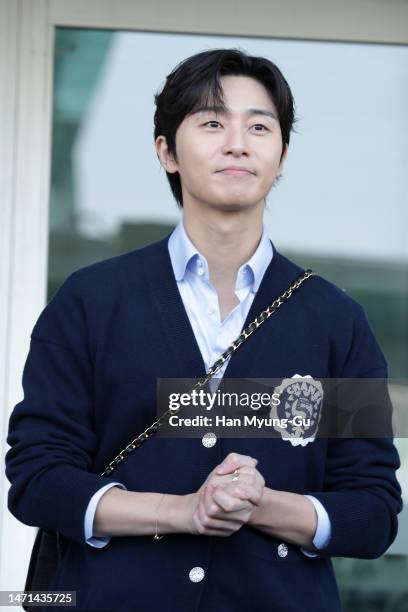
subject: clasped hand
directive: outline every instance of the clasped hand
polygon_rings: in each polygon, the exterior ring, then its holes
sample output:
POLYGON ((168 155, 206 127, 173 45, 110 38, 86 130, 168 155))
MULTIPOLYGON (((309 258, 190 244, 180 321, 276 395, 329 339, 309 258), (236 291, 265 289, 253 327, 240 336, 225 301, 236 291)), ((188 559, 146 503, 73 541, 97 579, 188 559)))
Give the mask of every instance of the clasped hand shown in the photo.
POLYGON ((187 502, 187 522, 190 528, 190 533, 205 535, 216 535, 225 537, 240 529, 243 524, 247 523, 253 512, 260 504, 265 483, 264 478, 256 468, 258 461, 252 457, 231 452, 210 474, 197 492, 186 496, 187 502), (232 481, 233 474, 236 469, 239 469, 238 480, 232 481))

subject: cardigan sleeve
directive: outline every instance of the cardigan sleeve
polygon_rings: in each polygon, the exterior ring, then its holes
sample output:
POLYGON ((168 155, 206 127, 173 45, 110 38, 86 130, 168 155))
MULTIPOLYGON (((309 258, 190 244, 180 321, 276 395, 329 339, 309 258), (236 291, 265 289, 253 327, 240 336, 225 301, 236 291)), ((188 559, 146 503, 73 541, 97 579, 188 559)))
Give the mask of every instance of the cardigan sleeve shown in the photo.
POLYGON ((115 486, 118 486, 124 490, 127 490, 122 483, 117 482, 115 483, 109 483, 97 491, 92 497, 87 507, 85 515, 84 524, 85 542, 90 546, 97 548, 104 548, 109 542, 112 536, 93 536, 93 527, 97 506, 101 497, 111 488, 115 486))
MULTIPOLYGON (((324 487, 323 491, 306 491, 322 503, 328 514, 331 524, 331 537, 327 546, 317 553, 318 558, 336 556, 370 559, 380 557, 389 547, 395 539, 398 529, 398 514, 402 509, 401 489, 395 474, 400 465, 399 455, 391 437, 368 438, 329 438, 327 451, 324 487)), ((353 325, 352 341, 338 378, 388 378, 387 363, 370 327, 364 309, 355 302, 356 314, 353 325)))
MULTIPOLYGON (((305 496, 310 499, 315 509, 317 518, 317 524, 314 536, 312 542, 316 549, 322 549, 326 547, 330 539, 331 531, 330 519, 329 518, 326 510, 317 499, 310 495, 305 496)), ((300 549, 304 555, 311 557, 317 556, 317 554, 300 546, 300 549)))
POLYGON ((11 446, 6 455, 6 475, 11 484, 8 494, 8 508, 15 517, 25 524, 59 532, 63 535, 80 543, 84 543, 84 519, 90 498, 103 486, 110 482, 117 482, 116 478, 102 476, 91 471, 92 461, 99 442, 93 427, 93 368, 88 341, 85 311, 77 286, 75 272, 63 284, 41 313, 32 331, 29 351, 24 367, 22 381, 24 397, 14 408, 10 416, 7 443, 11 446))

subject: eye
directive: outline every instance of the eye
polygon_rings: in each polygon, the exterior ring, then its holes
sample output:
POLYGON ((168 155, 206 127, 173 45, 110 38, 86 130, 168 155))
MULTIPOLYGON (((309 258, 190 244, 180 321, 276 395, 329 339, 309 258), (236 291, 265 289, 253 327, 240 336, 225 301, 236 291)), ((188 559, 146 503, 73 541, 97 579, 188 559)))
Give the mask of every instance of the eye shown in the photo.
MULTIPOLYGON (((261 124, 255 124, 251 127, 256 128, 260 128, 262 129, 257 129, 254 131, 260 132, 269 131, 269 130, 265 125, 261 124)), ((209 126, 209 124, 216 124, 215 128, 216 127, 221 125, 218 121, 214 120, 211 120, 203 124, 203 126, 209 126)))

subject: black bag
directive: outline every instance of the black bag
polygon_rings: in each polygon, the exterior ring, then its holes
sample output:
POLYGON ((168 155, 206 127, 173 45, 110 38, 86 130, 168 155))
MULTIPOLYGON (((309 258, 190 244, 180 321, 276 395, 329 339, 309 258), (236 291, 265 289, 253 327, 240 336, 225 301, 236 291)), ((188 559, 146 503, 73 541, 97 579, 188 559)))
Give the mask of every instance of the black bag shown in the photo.
MULTIPOLYGON (((51 532, 39 527, 34 543, 30 559, 28 571, 24 591, 47 591, 59 567, 68 544, 68 540, 59 533, 51 532)), ((38 612, 38 606, 30 606, 28 602, 22 605, 23 609, 29 612, 38 612)))
MULTIPOLYGON (((25 591, 46 591, 56 574, 69 541, 58 532, 52 532, 39 528, 31 554, 25 587, 25 591)), ((228 358, 254 331, 280 307, 305 280, 315 274, 309 268, 286 289, 284 293, 280 296, 243 330, 239 336, 219 358, 208 371, 207 375, 198 381, 194 388, 204 385, 222 366, 228 358)), ((124 459, 147 439, 156 433, 164 420, 175 412, 168 410, 156 421, 126 447, 110 462, 101 475, 109 475, 124 459)), ((22 608, 30 612, 37 612, 38 608, 25 603, 22 608)))

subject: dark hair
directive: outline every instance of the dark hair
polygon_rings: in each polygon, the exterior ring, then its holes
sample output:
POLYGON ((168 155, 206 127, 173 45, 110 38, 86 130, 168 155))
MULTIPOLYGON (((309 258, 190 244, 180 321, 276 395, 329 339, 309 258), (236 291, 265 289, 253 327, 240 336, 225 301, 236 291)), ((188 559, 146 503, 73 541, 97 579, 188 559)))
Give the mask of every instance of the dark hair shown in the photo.
MULTIPOLYGON (((293 97, 289 85, 276 65, 266 58, 251 56, 236 47, 235 49, 214 49, 198 53, 179 63, 167 77, 162 91, 154 96, 156 108, 154 116, 154 140, 161 135, 165 136, 170 154, 177 160, 175 147, 176 131, 186 116, 203 105, 216 105, 225 106, 219 77, 226 75, 238 75, 249 76, 256 79, 263 84, 269 93, 277 111, 281 130, 283 143, 289 144, 291 130, 296 122, 293 97)), ((166 173, 171 189, 178 204, 183 207, 181 184, 179 173, 166 173)))

